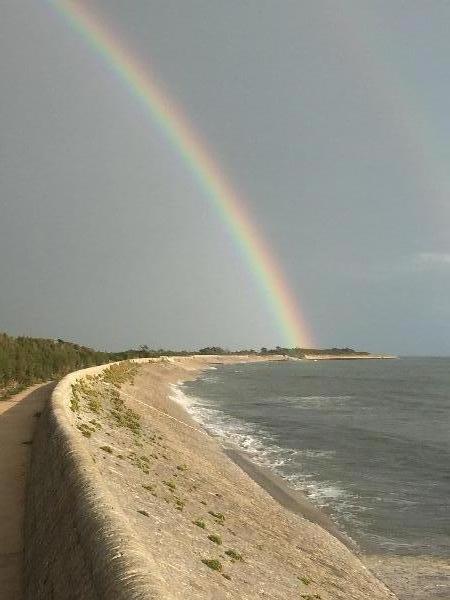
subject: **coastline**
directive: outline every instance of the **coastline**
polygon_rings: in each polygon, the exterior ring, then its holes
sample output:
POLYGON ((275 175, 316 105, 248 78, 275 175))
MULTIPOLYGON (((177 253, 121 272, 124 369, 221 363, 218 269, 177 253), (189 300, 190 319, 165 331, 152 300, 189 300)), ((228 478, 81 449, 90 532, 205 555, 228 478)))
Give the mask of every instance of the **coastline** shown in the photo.
POLYGON ((322 510, 313 505, 303 493, 290 487, 283 479, 268 469, 254 463, 240 450, 230 447, 224 446, 223 449, 225 454, 255 482, 262 488, 277 502, 282 506, 293 513, 302 517, 313 523, 318 525, 344 544, 355 554, 359 554, 358 548, 355 542, 335 525, 331 518, 322 510))
MULTIPOLYGON (((212 435, 191 415, 187 407, 176 398, 178 392, 184 395, 180 387, 188 380, 194 380, 200 377, 204 371, 210 369, 212 364, 220 364, 216 359, 196 371, 195 376, 191 375, 187 378, 181 379, 174 383, 170 383, 169 387, 172 392, 168 394, 168 399, 173 403, 177 410, 181 407, 185 414, 185 419, 193 423, 203 431, 210 438, 219 444, 224 454, 243 471, 259 486, 263 489, 279 504, 294 514, 298 515, 319 526, 340 541, 354 553, 359 554, 358 545, 344 531, 340 530, 331 518, 324 511, 313 504, 304 493, 289 486, 287 482, 268 468, 256 464, 239 448, 220 437, 212 435)), ((273 360, 278 362, 284 360, 282 356, 275 356, 273 360)), ((247 356, 245 360, 239 362, 254 362, 247 356)), ((271 358, 263 362, 271 362, 271 358)))
MULTIPOLYGON (((214 365, 259 362, 278 362, 292 359, 283 355, 268 357, 259 357, 255 360, 253 356, 229 357, 205 357, 206 361, 199 356, 194 359, 200 359, 201 363, 187 369, 186 375, 177 377, 175 381, 171 378, 166 395, 168 402, 168 414, 180 416, 186 422, 198 428, 216 444, 220 447, 221 452, 262 490, 268 494, 280 507, 318 527, 344 545, 355 557, 363 561, 364 568, 374 572, 361 555, 356 542, 337 526, 331 518, 321 509, 317 507, 300 491, 292 489, 285 480, 268 469, 251 461, 244 452, 219 437, 210 434, 189 412, 186 406, 174 398, 173 391, 187 381, 197 379, 206 370, 211 369, 214 365)), ((349 360, 368 359, 392 359, 398 357, 377 355, 377 356, 354 356, 349 360)), ((326 355, 319 360, 344 360, 349 358, 344 356, 335 357, 326 355)), ((392 591, 386 588, 390 598, 396 597, 392 591)), ((306 360, 316 360, 315 356, 307 356, 306 360)), ((381 578, 381 569, 379 574, 382 585, 387 585, 381 578)), ((178 360, 167 359, 174 362, 178 360)))
MULTIPOLYGON (((450 587, 450 562, 444 558, 429 556, 397 555, 368 553, 360 549, 357 543, 344 531, 340 529, 324 510, 314 505, 302 491, 293 489, 288 482, 268 468, 253 462, 246 452, 219 435, 210 434, 205 430, 214 440, 218 441, 225 455, 230 459, 281 506, 287 510, 319 526, 341 542, 363 562, 365 566, 402 600, 422 600, 425 594, 430 599, 449 600, 448 591, 450 587)), ((362 356, 353 358, 324 356, 317 359, 319 360, 395 359, 395 356, 362 356)), ((193 418, 186 406, 182 405, 189 419, 193 418)), ((204 369, 200 369, 195 378, 199 378, 204 369)), ((185 381, 179 380, 175 386, 182 385, 185 381)), ((314 360, 317 358, 312 356, 306 360, 314 360)), ((197 425, 203 428, 196 420, 197 425)))
POLYGON ((399 357, 394 355, 370 354, 358 354, 354 354, 342 355, 335 354, 324 355, 318 354, 317 355, 311 354, 305 354, 304 358, 305 360, 314 361, 327 360, 329 361, 336 360, 389 360, 398 359, 399 357))
POLYGON ((121 403, 109 404, 108 386, 103 379, 85 379, 81 386, 100 386, 94 395, 103 401, 101 410, 84 402, 76 414, 66 409, 76 441, 83 446, 88 462, 104 493, 107 505, 120 520, 120 529, 148 564, 147 572, 157 598, 175 600, 241 600, 315 598, 327 600, 393 600, 397 597, 369 570, 352 550, 318 523, 324 523, 323 516, 316 513, 305 518, 307 503, 292 496, 271 477, 272 495, 256 482, 256 470, 253 478, 228 457, 220 443, 193 420, 182 405, 171 399, 171 386, 179 382, 197 378, 200 372, 217 364, 260 361, 259 357, 174 357, 140 361, 137 374, 117 389, 121 403), (113 420, 109 408, 115 406, 139 416, 139 436, 113 420), (88 423, 93 424, 87 437, 83 433, 88 423))

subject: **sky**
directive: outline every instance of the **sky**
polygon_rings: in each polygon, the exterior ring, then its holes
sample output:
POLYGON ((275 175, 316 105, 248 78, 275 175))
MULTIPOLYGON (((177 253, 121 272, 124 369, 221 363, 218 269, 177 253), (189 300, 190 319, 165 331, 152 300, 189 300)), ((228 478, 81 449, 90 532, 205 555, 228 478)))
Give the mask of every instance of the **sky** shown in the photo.
MULTIPOLYGON (((450 171, 450 77, 450 4, 442 2, 388 1, 214 0, 97 0, 84 2, 142 64, 150 66, 165 90, 181 109, 243 201, 253 223, 279 263, 317 347, 347 346, 399 354, 450 355, 450 171)), ((192 348, 215 344, 230 348, 284 345, 283 335, 248 265, 205 193, 166 136, 102 59, 47 1, 40 0, 3 3, 0 24, 0 71, 2 86, 0 109, 0 329, 11 334, 60 338, 111 350, 147 344, 151 347, 192 348)))

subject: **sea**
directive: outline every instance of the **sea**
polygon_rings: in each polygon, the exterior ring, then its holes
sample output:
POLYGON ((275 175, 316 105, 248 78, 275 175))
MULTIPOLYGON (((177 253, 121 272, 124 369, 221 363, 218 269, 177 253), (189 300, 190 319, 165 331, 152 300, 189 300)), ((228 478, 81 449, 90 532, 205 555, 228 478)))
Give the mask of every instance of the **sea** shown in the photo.
POLYGON ((292 361, 229 365, 220 365, 203 373, 199 379, 180 385, 175 391, 177 398, 206 430, 240 449, 255 463, 268 468, 286 480, 291 487, 303 491, 315 505, 323 509, 357 544, 363 553, 380 555, 450 557, 450 358, 401 358, 390 360, 315 361, 292 361))

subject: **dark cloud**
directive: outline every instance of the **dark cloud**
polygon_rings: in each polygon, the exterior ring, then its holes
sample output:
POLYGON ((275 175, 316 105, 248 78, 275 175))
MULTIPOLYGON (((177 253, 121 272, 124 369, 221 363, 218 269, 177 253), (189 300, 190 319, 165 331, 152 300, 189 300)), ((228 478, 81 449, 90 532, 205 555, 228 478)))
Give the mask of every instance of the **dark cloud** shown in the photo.
MULTIPOLYGON (((447 58, 450 50, 447 28, 450 6, 418 2, 402 3, 267 2, 139 1, 97 0, 95 7, 143 61, 148 61, 205 140, 239 192, 282 265, 319 345, 348 345, 395 352, 444 354, 450 351, 449 265, 447 156, 449 87, 447 58)), ((247 267, 208 200, 165 137, 98 56, 45 4, 26 1, 3 7, 0 25, 0 55, 2 80, 0 174, 0 328, 11 332, 71 338, 96 346, 114 348, 138 344, 186 347, 210 344, 259 346, 284 342, 247 267)))

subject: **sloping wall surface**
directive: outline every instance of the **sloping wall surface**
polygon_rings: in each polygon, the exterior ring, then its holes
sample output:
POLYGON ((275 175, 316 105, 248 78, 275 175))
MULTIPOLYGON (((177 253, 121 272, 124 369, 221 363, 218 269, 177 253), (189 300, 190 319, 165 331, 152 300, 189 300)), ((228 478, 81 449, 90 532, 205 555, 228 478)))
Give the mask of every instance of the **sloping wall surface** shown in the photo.
POLYGON ((25 600, 135 600, 160 598, 156 579, 152 575, 152 563, 139 543, 124 526, 124 520, 104 486, 91 459, 75 429, 70 425, 72 417, 69 405, 70 386, 83 375, 100 373, 106 366, 77 371, 65 377, 54 390, 50 403, 42 415, 33 443, 32 461, 29 472, 25 521, 25 600))

